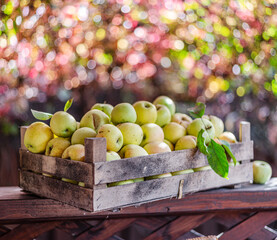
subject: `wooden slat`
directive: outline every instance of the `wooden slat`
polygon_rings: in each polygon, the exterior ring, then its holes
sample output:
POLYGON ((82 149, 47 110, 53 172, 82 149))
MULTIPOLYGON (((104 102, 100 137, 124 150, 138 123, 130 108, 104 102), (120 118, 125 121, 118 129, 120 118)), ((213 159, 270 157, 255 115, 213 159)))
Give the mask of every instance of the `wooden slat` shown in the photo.
POLYGON ((136 224, 151 231, 152 232, 156 230, 162 226, 175 219, 177 218, 174 216, 169 216, 167 217, 157 217, 139 218, 137 219, 136 224))
POLYGON ((263 239, 270 240, 275 240, 277 238, 277 234, 276 230, 274 230, 266 226, 265 227, 261 229, 261 230, 257 232, 253 235, 250 235, 252 236, 247 239, 249 240, 259 240, 263 239))
POLYGON ((88 231, 84 232, 84 233, 79 235, 76 239, 77 240, 84 240, 91 239, 104 240, 112 236, 116 233, 126 228, 136 220, 136 218, 126 218, 124 219, 112 219, 106 220, 101 224, 98 226, 94 228, 92 228, 88 231))
POLYGON ((84 221, 68 221, 64 222, 60 225, 57 228, 62 231, 65 232, 73 237, 76 237, 85 231, 91 228, 92 226, 84 221))
MULTIPOLYGON (((35 200, 31 194, 30 199, 20 199, 20 195, 9 199, 0 197, 0 224, 24 223, 32 221, 45 221, 54 220, 77 219, 93 219, 118 218, 131 217, 135 216, 140 217, 146 217, 162 215, 183 215, 191 213, 205 213, 219 211, 245 211, 277 210, 277 178, 273 178, 266 185, 254 185, 244 186, 240 189, 227 189, 223 188, 204 192, 199 192, 194 194, 188 195, 181 199, 168 199, 145 204, 138 207, 132 207, 124 208, 120 211, 112 211, 88 212, 78 208, 49 199, 37 198, 35 200)), ((0 188, 0 192, 5 196, 5 189, 11 191, 10 188, 0 188)), ((24 194, 17 191, 13 191, 19 194, 24 194)), ((17 186, 15 189, 19 189, 17 186)))
POLYGON ((265 212, 261 212, 257 213, 241 223, 230 230, 224 233, 220 238, 220 240, 225 240, 242 239, 246 239, 261 229, 266 225, 269 224, 277 219, 277 211, 269 211, 265 212))
POLYGON ((4 226, 1 226, 0 224, 0 237, 5 234, 9 232, 10 230, 4 226))
POLYGON ((20 239, 21 240, 29 240, 34 238, 45 232, 46 232, 54 228, 62 223, 63 222, 58 221, 54 221, 52 222, 38 223, 28 224, 24 224, 20 225, 0 238, 2 240, 20 239))
POLYGON ((252 179, 253 172, 252 167, 252 163, 248 163, 246 164, 242 164, 235 167, 230 167, 229 172, 229 180, 223 178, 218 175, 212 170, 196 172, 177 176, 146 181, 103 189, 96 189, 93 194, 94 204, 94 211, 114 208, 116 207, 156 200, 165 198, 176 197, 178 193, 180 180, 184 179, 183 194, 205 190, 242 182, 246 182, 252 179), (109 201, 111 197, 113 201, 109 201))
POLYGON ((26 131, 28 127, 29 126, 21 126, 20 129, 20 143, 21 149, 27 150, 27 149, 24 144, 24 136, 26 131))
POLYGON ((203 223, 211 219, 214 215, 215 214, 202 214, 198 215, 182 216, 174 220, 150 235, 143 240, 152 240, 175 239, 187 232, 197 227, 203 223))
POLYGON ((34 172, 42 173, 46 173, 52 175, 56 177, 65 178, 81 182, 85 182, 86 186, 92 188, 93 179, 92 172, 92 164, 84 162, 77 161, 47 156, 39 154, 35 154, 25 150, 20 149, 21 161, 21 166, 20 166, 22 170, 30 170, 34 172))
MULTIPOLYGON (((100 184, 112 182, 143 177, 187 169, 200 167, 208 165, 207 157, 196 149, 188 149, 184 150, 164 153, 149 155, 150 156, 137 157, 107 162, 100 162, 94 163, 95 167, 94 172, 95 184, 100 184)), ((231 144, 231 149, 237 160, 238 161, 248 160, 253 159, 253 140, 248 142, 231 144)))
POLYGON ((93 190, 91 189, 83 188, 79 186, 59 180, 41 175, 26 171, 21 171, 20 180, 20 186, 24 189, 40 196, 51 198, 62 202, 66 202, 74 206, 88 210, 92 211, 92 201, 93 203, 92 194, 93 190))
POLYGON ((250 122, 248 122, 242 121, 241 123, 240 121, 239 137, 239 141, 242 142, 249 142, 251 138, 251 135, 250 122))
POLYGON ((85 162, 91 162, 89 163, 95 162, 99 162, 106 161, 106 139, 104 138, 86 138, 85 141, 85 162))

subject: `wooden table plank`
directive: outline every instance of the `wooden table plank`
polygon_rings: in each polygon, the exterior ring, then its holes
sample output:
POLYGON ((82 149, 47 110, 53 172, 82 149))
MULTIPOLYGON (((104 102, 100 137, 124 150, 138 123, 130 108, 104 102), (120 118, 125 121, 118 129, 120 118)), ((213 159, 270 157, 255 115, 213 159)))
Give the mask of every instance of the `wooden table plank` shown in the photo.
POLYGON ((50 222, 38 223, 28 224, 24 224, 20 225, 11 231, 1 237, 0 236, 0 240, 9 240, 13 239, 28 240, 32 239, 38 236, 43 233, 53 229, 62 223, 61 221, 54 221, 50 222))
POLYGON ((257 232, 261 229, 266 225, 271 223, 272 222, 277 219, 277 211, 266 211, 262 212, 259 212, 255 214, 236 226, 231 229, 223 234, 220 238, 220 240, 225 240, 242 239, 246 239, 257 232))
POLYGON ((181 216, 167 224, 165 226, 154 232, 150 235, 143 240, 156 240, 171 239, 175 239, 195 228, 214 217, 214 214, 201 214, 199 215, 181 216))
POLYGON ((257 231, 254 235, 250 235, 252 236, 247 239, 251 240, 262 240, 260 239, 272 240, 277 238, 277 232, 274 230, 266 226, 267 227, 262 228, 258 233, 257 231))

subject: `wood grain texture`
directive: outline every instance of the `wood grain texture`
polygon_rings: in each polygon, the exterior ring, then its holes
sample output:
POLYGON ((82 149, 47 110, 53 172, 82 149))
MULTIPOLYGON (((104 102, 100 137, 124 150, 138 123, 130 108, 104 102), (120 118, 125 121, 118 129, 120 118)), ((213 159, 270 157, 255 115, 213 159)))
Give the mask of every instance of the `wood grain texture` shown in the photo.
POLYGON ((277 236, 277 231, 266 226, 254 234, 249 237, 248 240, 259 240, 263 239, 270 240, 276 240, 277 236))
POLYGON ((13 240, 17 239, 24 240, 28 240, 36 238, 38 236, 43 233, 53 229, 57 226, 61 224, 63 222, 57 221, 53 221, 51 222, 40 223, 28 224, 24 224, 20 225, 14 229, 3 236, 2 235, 1 240, 13 240))
POLYGON ((77 240, 84 240, 91 239, 104 240, 112 236, 116 233, 126 228, 136 220, 136 218, 126 218, 124 219, 109 219, 102 222, 102 224, 98 225, 99 226, 93 228, 88 231, 84 232, 84 233, 79 235, 76 239, 77 240))
POLYGON ((90 229, 92 226, 84 221, 65 221, 60 225, 56 228, 58 229, 64 232, 65 232, 73 237, 76 237, 82 233, 90 229))
POLYGON ((106 144, 106 139, 104 138, 86 138, 85 141, 85 162, 105 162, 106 160, 106 153, 107 149, 106 144))
POLYGON ((205 213, 219 211, 227 212, 234 211, 253 212, 257 211, 268 210, 277 211, 277 178, 273 178, 266 185, 252 185, 244 186, 240 189, 228 189, 224 188, 190 194, 179 200, 175 198, 157 201, 145 204, 138 207, 131 207, 125 208, 119 211, 112 211, 90 212, 53 200, 40 198, 38 197, 34 199, 34 195, 26 195, 18 190, 21 188, 14 187, 14 191, 10 188, 0 188, 0 224, 6 224, 23 223, 37 221, 41 221, 78 219, 82 220, 111 218, 140 217, 182 215, 193 213, 205 213), (4 196, 10 196, 10 198, 5 197, 1 200, 1 194, 4 196), (8 194, 4 194, 6 190, 8 194), (21 194, 24 195, 22 199, 21 194), (13 194, 9 194, 11 191, 13 194))
POLYGON ((184 180, 183 194, 205 190, 242 182, 246 182, 252 179, 253 172, 252 169, 252 163, 245 163, 247 164, 242 164, 235 167, 230 167, 229 172, 229 180, 223 178, 218 175, 212 170, 196 172, 165 178, 151 180, 103 189, 96 189, 93 193, 94 206, 93 210, 96 211, 134 204, 152 201, 165 198, 176 197, 178 194, 180 180, 184 180), (111 197, 113 201, 109 201, 111 197))
POLYGON ((214 214, 201 214, 199 215, 195 215, 183 216, 179 217, 156 231, 144 239, 145 240, 156 240, 171 239, 175 239, 195 228, 202 224, 203 223, 213 218, 214 214))
POLYGON ((46 197, 70 204, 77 207, 92 211, 92 201, 93 203, 92 194, 92 189, 83 188, 83 187, 52 178, 26 171, 21 171, 20 180, 20 186, 27 191, 34 193, 40 196, 46 197))
POLYGON ((277 219, 277 211, 266 211, 262 212, 259 212, 250 217, 241 223, 223 234, 220 238, 220 240, 225 240, 242 239, 246 239, 255 233, 260 231, 265 225, 269 224, 277 219))
POLYGON ((79 182, 85 182, 86 186, 92 188, 93 177, 92 174, 92 164, 90 163, 82 162, 59 158, 47 156, 39 154, 35 154, 25 150, 20 149, 20 156, 21 160, 20 162, 20 166, 22 170, 29 170, 35 172, 41 173, 45 173, 61 178, 65 178, 78 181, 79 182))
MULTIPOLYGON (((188 149, 185 150, 163 153, 146 156, 130 158, 107 162, 100 162, 94 163, 94 171, 95 185, 100 184, 112 182, 143 177, 150 176, 187 169, 200 167, 208 165, 207 157, 196 149, 188 149)), ((237 160, 238 161, 253 159, 253 140, 248 142, 242 143, 231 144, 231 149, 237 160)))
POLYGON ((242 142, 249 142, 251 138, 251 131, 250 122, 248 122, 242 121, 241 123, 240 121, 239 136, 239 141, 242 142))
POLYGON ((28 127, 29 126, 21 126, 20 129, 20 143, 21 149, 27 150, 27 149, 24 144, 24 136, 26 131, 28 127))

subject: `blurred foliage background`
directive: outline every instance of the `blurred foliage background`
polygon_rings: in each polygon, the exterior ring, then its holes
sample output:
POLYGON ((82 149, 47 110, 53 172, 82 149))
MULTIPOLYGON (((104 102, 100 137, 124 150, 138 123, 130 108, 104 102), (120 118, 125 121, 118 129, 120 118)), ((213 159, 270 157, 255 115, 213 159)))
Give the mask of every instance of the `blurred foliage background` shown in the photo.
POLYGON ((11 185, 17 183, 17 165, 19 141, 19 126, 30 123, 35 120, 30 113, 31 108, 52 113, 63 108, 64 103, 72 96, 75 102, 70 112, 78 119, 96 102, 108 102, 114 105, 122 101, 133 102, 141 99, 152 100, 160 94, 168 95, 177 102, 179 111, 183 111, 197 101, 201 101, 207 103, 207 112, 221 117, 224 121, 227 130, 237 133, 239 121, 248 119, 252 124, 252 138, 255 142, 255 157, 274 163, 277 159, 277 107, 277 0, 218 0, 169 0, 165 1, 151 0, 110 0, 72 1, 50 0, 46 1, 36 0, 1 0, 0 11, 0 173, 0 185, 11 185))

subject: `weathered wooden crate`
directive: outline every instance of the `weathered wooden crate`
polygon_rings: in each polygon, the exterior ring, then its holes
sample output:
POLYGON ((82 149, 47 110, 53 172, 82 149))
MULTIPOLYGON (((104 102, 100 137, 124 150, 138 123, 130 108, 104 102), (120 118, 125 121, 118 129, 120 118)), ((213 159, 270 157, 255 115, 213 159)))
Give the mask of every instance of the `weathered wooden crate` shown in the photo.
POLYGON ((21 127, 20 171, 20 187, 24 189, 40 196, 50 198, 84 209, 91 211, 95 211, 119 208, 132 205, 138 205, 143 203, 177 196, 181 197, 185 194, 199 191, 252 181, 253 177, 252 164, 250 160, 253 159, 253 141, 250 140, 250 124, 247 122, 241 122, 240 127, 240 142, 231 145, 231 149, 237 159, 241 164, 234 167, 230 166, 229 173, 229 180, 220 177, 211 170, 196 172, 165 178, 150 180, 112 187, 106 187, 107 183, 150 176, 187 169, 200 167, 208 165, 206 156, 199 152, 198 149, 191 149, 131 158, 107 162, 106 159, 106 140, 103 138, 89 138, 85 140, 85 162, 74 161, 60 158, 51 157, 39 154, 34 154, 26 150, 23 143, 24 135, 26 127, 21 127), (59 180, 63 177, 85 183, 85 187, 83 187, 59 180), (58 177, 53 178, 42 175, 41 173, 45 173, 58 177))

